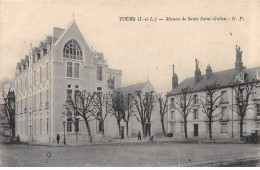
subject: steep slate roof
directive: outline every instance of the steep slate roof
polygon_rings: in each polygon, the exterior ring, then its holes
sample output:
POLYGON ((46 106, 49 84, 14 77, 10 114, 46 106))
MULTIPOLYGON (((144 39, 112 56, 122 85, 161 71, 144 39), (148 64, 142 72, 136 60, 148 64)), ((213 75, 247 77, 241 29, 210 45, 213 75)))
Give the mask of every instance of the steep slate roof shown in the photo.
POLYGON ((140 83, 136 84, 123 87, 118 88, 113 90, 113 92, 121 92, 125 94, 129 94, 129 93, 133 94, 136 90, 142 90, 145 86, 147 83, 148 82, 142 82, 144 83, 140 83))
MULTIPOLYGON (((211 78, 207 79, 206 75, 202 75, 202 76, 199 82, 196 82, 195 77, 188 78, 184 80, 176 87, 169 92, 168 95, 175 95, 180 94, 182 89, 188 87, 192 88, 193 92, 200 91, 202 90, 200 89, 206 85, 215 84, 217 84, 223 87, 229 86, 235 79, 235 69, 228 69, 230 70, 226 70, 217 72, 213 72, 211 78)), ((251 81, 252 79, 256 79, 257 70, 260 70, 260 66, 258 67, 251 68, 247 69, 245 69, 242 71, 248 74, 248 80, 251 81)))

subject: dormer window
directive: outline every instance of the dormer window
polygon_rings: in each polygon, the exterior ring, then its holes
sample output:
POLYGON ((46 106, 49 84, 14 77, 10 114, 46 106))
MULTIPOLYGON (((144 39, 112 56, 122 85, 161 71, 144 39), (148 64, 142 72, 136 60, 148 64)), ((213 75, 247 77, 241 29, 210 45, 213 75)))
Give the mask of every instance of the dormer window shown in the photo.
POLYGON ((63 56, 66 58, 81 60, 83 60, 82 53, 82 51, 80 47, 76 41, 74 40, 69 40, 65 45, 63 51, 63 56))

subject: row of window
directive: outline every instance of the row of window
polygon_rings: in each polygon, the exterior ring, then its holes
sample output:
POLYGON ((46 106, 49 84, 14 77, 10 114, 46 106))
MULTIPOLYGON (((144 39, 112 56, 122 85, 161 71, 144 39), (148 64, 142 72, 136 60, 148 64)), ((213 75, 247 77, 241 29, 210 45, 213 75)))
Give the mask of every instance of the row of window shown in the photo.
MULTIPOLYGON (((221 107, 221 111, 222 110, 220 115, 218 116, 221 118, 226 118, 228 116, 227 107, 221 107)), ((193 109, 193 120, 195 120, 199 118, 198 115, 198 109, 193 109)), ((175 120, 175 112, 173 111, 171 111, 170 120, 175 120)), ((259 115, 260 117, 260 112, 259 114, 260 109, 260 105, 257 106, 258 110, 257 115, 259 115)), ((208 109, 208 113, 210 110, 211 109, 208 109)), ((202 114, 205 115, 205 113, 202 114)))
POLYGON ((41 135, 43 131, 43 127, 44 129, 45 128, 45 132, 48 133, 49 133, 49 118, 46 118, 46 122, 44 123, 46 123, 45 127, 44 127, 43 123, 43 119, 41 118, 39 121, 39 131, 38 131, 37 130, 37 121, 35 118, 33 122, 34 123, 33 126, 35 128, 31 129, 31 125, 29 126, 28 127, 28 122, 27 120, 21 121, 20 122, 20 134, 24 134, 23 133, 27 134, 29 129, 30 132, 30 130, 32 131, 33 129, 33 133, 36 134, 37 132, 39 132, 41 135))
MULTIPOLYGON (((221 123, 220 130, 221 133, 228 133, 228 123, 221 123)), ((170 130, 173 134, 175 131, 175 124, 171 124, 170 126, 170 130)), ((247 129, 246 131, 246 122, 244 122, 243 125, 243 133, 246 133, 247 129)), ((184 132, 185 131, 184 127, 184 123, 181 123, 181 132, 184 132)), ((210 132, 209 131, 209 123, 207 123, 206 126, 206 133, 210 132)), ((257 122, 256 128, 259 128, 260 126, 260 122, 257 122)), ((238 132, 240 132, 240 124, 238 124, 238 132)), ((214 133, 214 130, 213 131, 214 133)))
MULTIPOLYGON (((28 108, 28 103, 29 105, 32 101, 31 99, 33 98, 33 108, 35 109, 37 106, 37 101, 38 101, 38 105, 41 106, 43 105, 43 96, 42 92, 40 92, 38 97, 36 94, 31 98, 29 98, 29 103, 28 102, 28 98, 22 99, 21 100, 16 102, 16 105, 17 113, 19 113, 19 110, 21 114, 23 111, 27 111, 28 110, 24 110, 28 108), (39 100, 37 100, 37 96, 38 98, 39 100)), ((49 100, 49 90, 46 90, 45 99, 45 104, 48 104, 49 100)))

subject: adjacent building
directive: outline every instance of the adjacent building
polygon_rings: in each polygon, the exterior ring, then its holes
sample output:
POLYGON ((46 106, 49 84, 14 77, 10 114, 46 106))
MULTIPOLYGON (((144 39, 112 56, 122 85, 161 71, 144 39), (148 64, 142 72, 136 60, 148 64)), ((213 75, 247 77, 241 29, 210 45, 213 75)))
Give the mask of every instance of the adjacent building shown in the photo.
MULTIPOLYGON (((215 112, 221 113, 213 119, 212 128, 212 137, 223 138, 239 137, 240 127, 239 118, 238 114, 231 109, 235 102, 234 90, 232 87, 232 83, 236 81, 241 81, 243 82, 246 77, 250 81, 255 80, 260 81, 260 67, 249 68, 243 67, 242 56, 242 50, 236 45, 236 56, 235 67, 230 69, 217 72, 214 72, 209 64, 206 69, 206 72, 203 76, 199 67, 199 62, 196 58, 196 68, 194 77, 188 78, 179 83, 177 74, 174 71, 174 66, 173 66, 172 89, 168 94, 169 98, 168 127, 168 132, 173 134, 174 137, 184 137, 184 121, 181 115, 177 110, 176 97, 182 94, 182 89, 188 87, 192 89, 193 98, 191 111, 188 116, 187 123, 188 137, 194 137, 207 138, 209 135, 209 127, 208 118, 205 113, 204 113, 199 101, 205 99, 207 96, 206 92, 202 90, 205 85, 216 84, 220 85, 219 96, 221 93, 220 106, 215 112)), ((260 83, 254 89, 249 101, 250 105, 255 107, 247 111, 243 127, 243 135, 249 135, 253 129, 260 128, 260 83)))

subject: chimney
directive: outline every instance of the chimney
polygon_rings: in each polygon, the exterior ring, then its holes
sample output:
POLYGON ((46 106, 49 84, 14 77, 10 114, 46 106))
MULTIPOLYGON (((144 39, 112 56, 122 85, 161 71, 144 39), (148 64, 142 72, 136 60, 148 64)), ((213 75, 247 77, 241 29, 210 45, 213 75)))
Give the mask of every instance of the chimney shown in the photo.
POLYGON ((199 68, 199 62, 196 57, 195 62, 196 62, 195 65, 196 63, 195 77, 196 82, 200 81, 201 77, 201 72, 199 68))
POLYGON ((207 79, 210 79, 212 76, 212 69, 209 63, 206 69, 206 75, 207 79))
POLYGON ((235 74, 238 75, 243 69, 242 54, 243 53, 241 49, 239 48, 241 47, 236 45, 236 55, 235 70, 235 74))
POLYGON ((55 27, 53 29, 53 38, 59 38, 62 33, 63 33, 64 29, 59 28, 55 27))
POLYGON ((172 89, 176 87, 177 85, 178 87, 178 77, 176 73, 174 71, 174 64, 173 66, 173 70, 172 83, 172 89))

